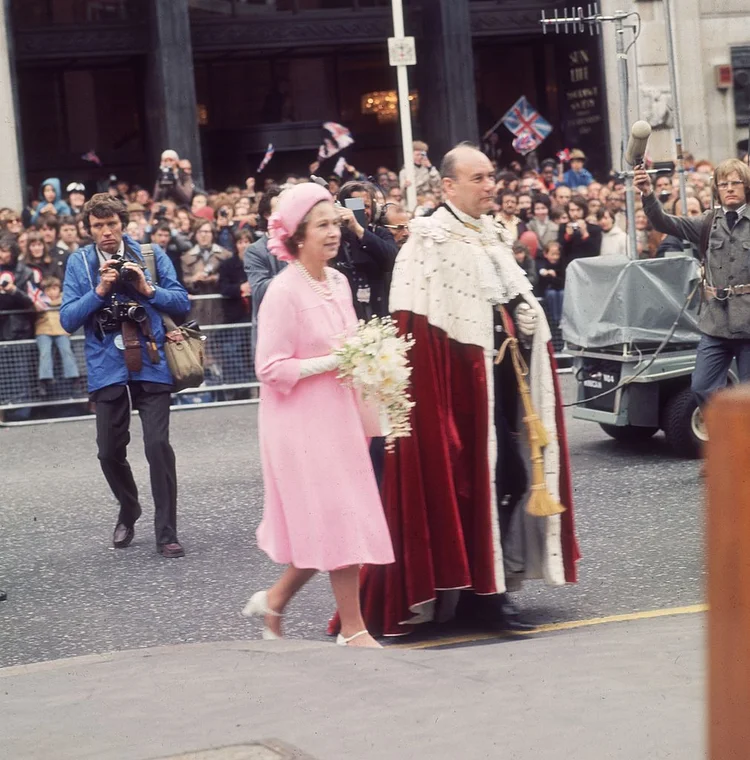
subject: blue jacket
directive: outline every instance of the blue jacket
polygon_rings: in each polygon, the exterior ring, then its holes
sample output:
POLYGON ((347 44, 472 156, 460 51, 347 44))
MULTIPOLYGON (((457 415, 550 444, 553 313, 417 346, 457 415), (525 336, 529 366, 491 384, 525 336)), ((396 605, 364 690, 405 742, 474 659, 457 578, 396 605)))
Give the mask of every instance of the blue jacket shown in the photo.
POLYGON ((49 203, 44 196, 44 188, 49 185, 55 190, 56 198, 52 204, 55 208, 58 216, 67 215, 71 215, 71 210, 68 204, 62 198, 61 184, 59 178, 48 178, 41 183, 40 188, 40 203, 32 217, 32 223, 36 222, 41 214, 41 209, 49 203))
MULTIPOLYGON (((63 288, 63 300, 60 312, 61 325, 71 334, 83 326, 85 334, 85 352, 88 375, 88 390, 92 392, 111 385, 124 385, 131 381, 162 383, 171 385, 173 381, 164 354, 165 333, 160 312, 165 312, 178 321, 189 311, 190 305, 187 292, 178 281, 174 268, 167 255, 159 247, 153 246, 159 283, 151 300, 128 288, 129 300, 136 301, 146 308, 152 331, 159 350, 160 362, 153 365, 149 358, 144 337, 140 335, 143 363, 140 372, 130 373, 126 367, 124 353, 115 344, 117 333, 105 334, 103 340, 95 329, 94 314, 112 302, 112 293, 103 299, 94 291, 100 280, 99 270, 100 264, 94 244, 73 252, 68 261, 63 288)), ((125 234, 124 239, 127 248, 144 263, 139 244, 125 234)), ((145 271, 146 280, 151 282, 150 273, 145 271)))
POLYGON ((590 185, 594 180, 593 175, 585 167, 578 172, 577 172, 570 168, 564 173, 562 182, 566 185, 574 190, 578 187, 590 185))

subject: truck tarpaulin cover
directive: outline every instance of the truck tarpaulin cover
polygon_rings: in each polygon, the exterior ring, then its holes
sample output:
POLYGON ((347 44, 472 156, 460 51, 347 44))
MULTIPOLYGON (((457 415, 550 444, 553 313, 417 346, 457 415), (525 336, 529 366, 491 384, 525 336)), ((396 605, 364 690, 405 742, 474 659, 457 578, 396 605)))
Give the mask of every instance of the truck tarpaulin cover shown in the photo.
MULTIPOLYGON (((635 261, 615 256, 574 260, 568 267, 566 273, 562 333, 568 344, 585 348, 598 348, 633 343, 661 343, 668 333, 688 296, 699 278, 699 266, 695 259, 685 256, 635 261)), ((696 344, 700 336, 697 325, 699 293, 696 293, 691 304, 682 316, 670 343, 685 344, 696 344)))

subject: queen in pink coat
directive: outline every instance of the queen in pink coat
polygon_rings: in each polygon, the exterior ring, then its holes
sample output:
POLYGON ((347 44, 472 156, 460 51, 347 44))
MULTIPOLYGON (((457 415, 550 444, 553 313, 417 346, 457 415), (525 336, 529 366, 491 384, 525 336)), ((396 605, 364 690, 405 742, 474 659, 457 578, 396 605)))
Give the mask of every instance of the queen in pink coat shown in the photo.
POLYGON ((359 604, 359 570, 361 564, 386 564, 394 562, 392 545, 368 451, 368 444, 355 392, 337 378, 338 359, 331 354, 357 326, 348 280, 326 264, 337 254, 341 237, 338 212, 328 191, 313 183, 295 186, 282 195, 276 212, 269 221, 269 249, 277 256, 292 263, 272 281, 261 305, 255 367, 262 384, 259 417, 259 430, 265 496, 263 518, 257 532, 258 544, 274 561, 289 566, 272 588, 254 594, 242 614, 265 617, 264 639, 280 638, 282 614, 295 593, 318 571, 328 571, 341 618, 340 646, 380 647, 366 630, 359 604))

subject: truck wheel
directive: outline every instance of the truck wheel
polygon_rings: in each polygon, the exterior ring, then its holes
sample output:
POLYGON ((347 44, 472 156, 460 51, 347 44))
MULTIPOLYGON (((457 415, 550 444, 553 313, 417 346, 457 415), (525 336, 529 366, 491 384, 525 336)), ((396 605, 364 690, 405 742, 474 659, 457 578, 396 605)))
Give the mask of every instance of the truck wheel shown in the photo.
POLYGON ((651 438, 658 432, 659 428, 655 427, 644 427, 627 425, 625 426, 618 426, 600 423, 601 429, 612 438, 623 443, 637 443, 646 441, 651 438))
POLYGON ((701 411, 690 388, 684 388, 668 400, 663 411, 662 424, 668 442, 673 451, 679 456, 694 459, 700 457, 703 444, 707 439, 701 411))

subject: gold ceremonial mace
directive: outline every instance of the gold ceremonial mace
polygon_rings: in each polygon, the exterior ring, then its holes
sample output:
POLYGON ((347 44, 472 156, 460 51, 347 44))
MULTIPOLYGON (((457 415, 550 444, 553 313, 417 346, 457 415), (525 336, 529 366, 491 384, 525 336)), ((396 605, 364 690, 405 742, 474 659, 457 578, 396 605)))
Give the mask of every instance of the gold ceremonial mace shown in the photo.
POLYGON ((505 331, 508 336, 499 351, 494 364, 499 365, 503 360, 507 349, 509 348, 524 409, 524 422, 527 429, 532 467, 532 480, 531 491, 526 509, 530 515, 538 517, 548 517, 560 514, 566 510, 549 492, 546 486, 544 473, 543 450, 549 443, 549 435, 534 408, 526 379, 530 372, 521 354, 518 340, 512 333, 508 315, 504 309, 499 308, 505 331))

